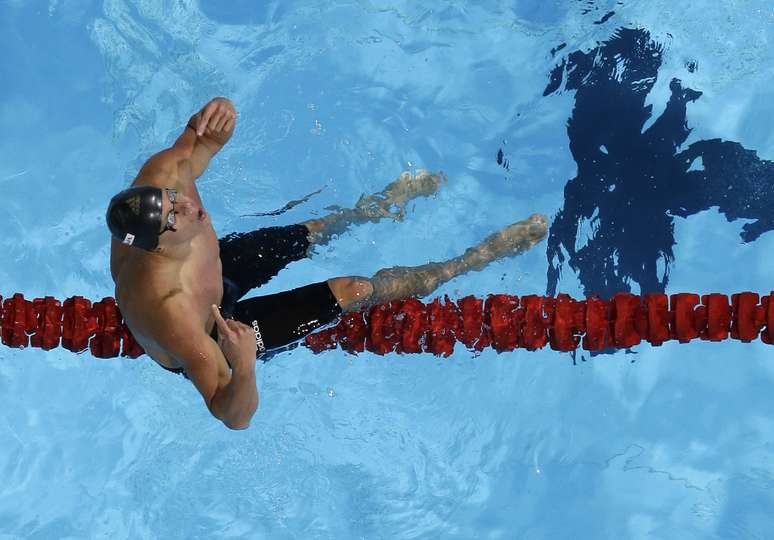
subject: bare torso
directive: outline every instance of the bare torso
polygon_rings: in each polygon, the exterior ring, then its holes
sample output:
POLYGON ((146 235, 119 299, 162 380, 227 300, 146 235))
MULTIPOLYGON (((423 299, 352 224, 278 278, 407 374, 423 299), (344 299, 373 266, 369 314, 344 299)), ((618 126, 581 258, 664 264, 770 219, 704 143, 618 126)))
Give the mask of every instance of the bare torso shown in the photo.
MULTIPOLYGON (((175 332, 173 321, 168 321, 162 328, 150 327, 146 314, 174 296, 183 295, 189 308, 181 317, 195 318, 209 335, 215 323, 210 306, 214 304, 219 305, 223 295, 221 262, 219 256, 219 244, 208 215, 206 221, 198 234, 192 239, 187 257, 180 261, 172 261, 160 255, 123 245, 115 239, 111 239, 111 273, 116 285, 115 296, 123 317, 139 344, 157 363, 170 368, 183 367, 153 338, 163 332, 175 332)), ((201 199, 191 176, 190 167, 185 162, 175 161, 160 156, 152 158, 139 174, 133 185, 152 185, 164 188, 176 188, 179 192, 192 198, 201 206, 201 199)))

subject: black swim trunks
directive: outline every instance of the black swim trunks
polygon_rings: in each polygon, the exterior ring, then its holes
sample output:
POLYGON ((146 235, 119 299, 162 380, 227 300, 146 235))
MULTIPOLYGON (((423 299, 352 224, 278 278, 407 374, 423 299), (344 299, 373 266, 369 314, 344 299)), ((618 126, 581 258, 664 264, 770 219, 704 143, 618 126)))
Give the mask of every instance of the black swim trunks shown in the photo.
MULTIPOLYGON (((255 332, 258 358, 266 361, 274 354, 295 346, 296 342, 311 332, 336 320, 342 311, 328 285, 325 281, 278 293, 241 300, 244 295, 252 289, 265 284, 289 263, 305 258, 309 246, 308 237, 309 232, 305 225, 291 225, 282 227, 269 227, 246 233, 233 233, 219 240, 224 292, 220 307, 221 312, 225 318, 233 318, 251 327, 255 332)), ((164 369, 185 375, 183 368, 172 369, 164 369)), ((217 327, 214 327, 211 335, 217 342, 217 327)))

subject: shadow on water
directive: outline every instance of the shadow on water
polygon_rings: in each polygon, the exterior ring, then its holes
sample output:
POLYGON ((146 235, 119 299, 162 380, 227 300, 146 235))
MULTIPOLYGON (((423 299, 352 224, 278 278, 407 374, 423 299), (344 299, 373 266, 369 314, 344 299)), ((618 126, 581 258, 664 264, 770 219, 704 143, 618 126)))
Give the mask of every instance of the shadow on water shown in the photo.
MULTIPOLYGON (((570 148, 579 173, 565 185, 563 205, 549 230, 547 295, 555 295, 564 262, 576 273, 585 293, 608 297, 617 292, 630 291, 630 283, 639 283, 641 293, 664 292, 669 282, 670 265, 674 262, 674 216, 687 217, 715 206, 730 221, 741 218, 757 220, 742 227, 741 241, 750 243, 774 226, 774 162, 759 159, 756 152, 737 143, 718 139, 698 141, 679 151, 691 131, 686 124, 686 104, 698 100, 703 93, 683 86, 677 78, 670 82, 671 96, 665 110, 646 131, 642 129, 652 115, 652 106, 645 106, 646 97, 655 84, 665 47, 651 39, 649 32, 641 29, 618 29, 611 38, 588 52, 571 51, 553 71, 543 96, 574 89, 575 105, 567 126, 570 148), (589 238, 578 238, 581 221, 589 220, 593 232, 589 238), (657 270, 661 258, 663 271, 657 270)), ((693 72, 695 63, 685 67, 693 72)))

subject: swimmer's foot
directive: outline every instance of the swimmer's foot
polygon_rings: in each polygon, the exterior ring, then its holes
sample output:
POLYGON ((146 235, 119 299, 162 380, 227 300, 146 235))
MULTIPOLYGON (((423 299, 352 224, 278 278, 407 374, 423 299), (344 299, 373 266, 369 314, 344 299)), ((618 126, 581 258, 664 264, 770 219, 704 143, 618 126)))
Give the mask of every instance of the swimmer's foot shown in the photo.
POLYGON ((518 255, 528 250, 544 239, 547 233, 547 221, 545 217, 539 214, 534 214, 525 220, 514 223, 487 237, 482 243, 467 250, 461 258, 464 262, 467 271, 473 270, 478 271, 482 269, 491 262, 506 257, 518 255))
POLYGON ((355 205, 355 210, 364 220, 373 221, 383 218, 390 218, 400 222, 405 216, 405 206, 411 200, 420 196, 428 196, 437 192, 442 181, 446 182, 446 177, 443 173, 435 174, 420 169, 415 176, 406 171, 402 172, 397 179, 380 192, 367 196, 363 195, 355 205))
POLYGON ((368 222, 374 222, 387 218, 399 221, 405 217, 407 203, 414 198, 431 195, 437 192, 442 182, 446 183, 447 177, 442 172, 435 174, 420 169, 415 175, 409 172, 402 172, 398 178, 387 186, 380 192, 367 196, 363 194, 352 209, 338 209, 333 213, 316 220, 311 220, 305 223, 310 232, 310 240, 312 244, 322 245, 326 243, 335 235, 343 233, 350 225, 368 222))
POLYGON ((443 262, 435 262, 415 267, 394 267, 380 270, 370 280, 374 292, 355 309, 357 309, 397 299, 428 296, 441 285, 455 277, 470 271, 480 271, 490 262, 506 257, 516 256, 528 250, 545 238, 547 233, 547 218, 535 213, 527 219, 513 224, 491 235, 478 245, 470 248, 462 255, 443 262))

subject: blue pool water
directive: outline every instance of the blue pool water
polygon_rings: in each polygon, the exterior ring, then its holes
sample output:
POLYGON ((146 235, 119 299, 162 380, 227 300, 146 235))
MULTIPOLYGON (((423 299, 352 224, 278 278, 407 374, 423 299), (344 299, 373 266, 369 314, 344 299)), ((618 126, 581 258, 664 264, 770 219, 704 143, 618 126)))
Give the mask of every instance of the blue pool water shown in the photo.
MULTIPOLYGON (((514 294, 645 292, 770 292, 774 139, 771 123, 774 10, 764 1, 573 0, 422 3, 372 0, 333 2, 5 0, 0 3, 0 295, 102 298, 113 294, 104 211, 110 196, 129 184, 147 157, 172 143, 191 115, 216 94, 231 97, 241 114, 235 135, 198 183, 218 235, 304 221, 379 190, 404 170, 444 170, 450 182, 434 197, 413 202, 404 221, 360 225, 281 273, 258 293, 275 292, 340 275, 370 275, 385 266, 422 264, 455 256, 500 227, 539 211, 551 220, 550 238, 529 252, 451 281, 437 292, 454 298, 498 292, 514 294), (322 187, 319 195, 277 217, 242 217, 273 210, 322 187)), ((347 539, 770 538, 774 532, 773 350, 761 343, 728 342, 669 343, 590 357, 549 351, 472 354, 459 345, 452 358, 286 351, 255 370, 262 403, 248 431, 230 431, 211 417, 191 383, 162 370, 147 358, 101 360, 64 351, 0 349, 0 539, 189 538, 347 539)))

